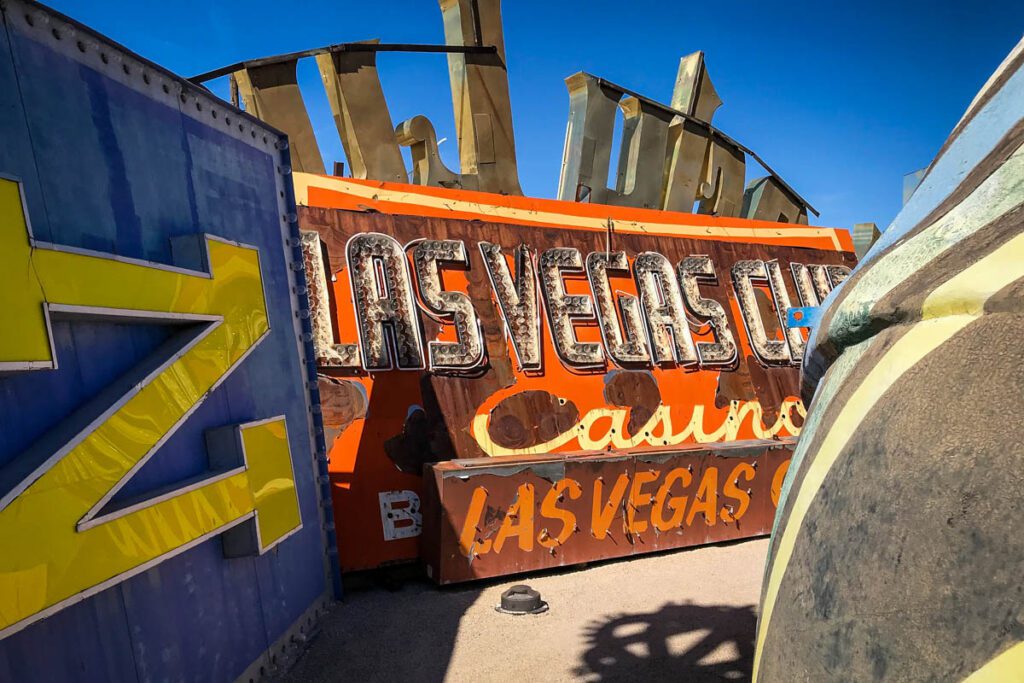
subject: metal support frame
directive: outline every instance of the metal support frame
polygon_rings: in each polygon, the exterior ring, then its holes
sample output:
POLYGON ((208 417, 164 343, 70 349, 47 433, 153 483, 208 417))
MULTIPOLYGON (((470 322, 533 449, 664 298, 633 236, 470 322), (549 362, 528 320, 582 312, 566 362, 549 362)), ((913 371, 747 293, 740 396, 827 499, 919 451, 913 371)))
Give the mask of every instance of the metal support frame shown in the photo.
POLYGON ((497 54, 497 47, 492 45, 449 45, 353 42, 355 43, 343 43, 301 51, 270 56, 235 63, 194 76, 188 79, 191 83, 200 84, 245 69, 272 65, 324 54, 351 52, 395 52, 469 54, 482 55, 497 54))

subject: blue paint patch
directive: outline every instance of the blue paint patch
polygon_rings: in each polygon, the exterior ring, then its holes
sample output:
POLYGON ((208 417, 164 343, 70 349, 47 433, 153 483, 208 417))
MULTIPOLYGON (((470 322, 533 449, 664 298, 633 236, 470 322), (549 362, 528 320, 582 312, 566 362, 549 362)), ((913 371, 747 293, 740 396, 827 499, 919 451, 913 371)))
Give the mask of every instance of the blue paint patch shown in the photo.
POLYGON ((796 328, 812 328, 816 327, 820 319, 822 307, 790 307, 786 313, 786 327, 791 329, 796 328))

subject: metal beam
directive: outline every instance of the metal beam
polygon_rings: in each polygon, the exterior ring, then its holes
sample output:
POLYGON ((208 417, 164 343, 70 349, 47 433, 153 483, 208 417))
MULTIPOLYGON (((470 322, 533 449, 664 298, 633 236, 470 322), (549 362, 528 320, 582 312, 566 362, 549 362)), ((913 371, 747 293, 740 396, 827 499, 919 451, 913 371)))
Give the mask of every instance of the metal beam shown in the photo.
POLYGON ((245 69, 275 64, 323 54, 345 52, 391 52, 477 54, 498 54, 497 47, 492 45, 449 45, 415 44, 361 43, 342 43, 319 48, 265 57, 236 63, 197 75, 187 80, 193 83, 198 84, 245 69))

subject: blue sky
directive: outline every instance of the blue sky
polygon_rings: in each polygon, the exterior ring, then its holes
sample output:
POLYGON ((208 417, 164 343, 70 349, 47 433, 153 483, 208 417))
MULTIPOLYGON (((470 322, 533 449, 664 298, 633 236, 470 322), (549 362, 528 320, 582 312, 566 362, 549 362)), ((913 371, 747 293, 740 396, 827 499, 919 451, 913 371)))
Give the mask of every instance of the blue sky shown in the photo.
MULTIPOLYGON (((667 103, 680 56, 704 49, 710 73, 725 104, 716 114, 715 125, 755 150, 822 213, 813 223, 843 227, 867 220, 886 226, 900 209, 902 175, 927 165, 978 89, 1024 33, 1024 1, 849 2, 752 2, 685 3, 657 1, 564 0, 553 2, 506 0, 503 9, 520 176, 525 193, 548 198, 556 192, 568 107, 564 78, 578 70, 588 71, 667 103)), ((433 0, 350 1, 342 0, 183 0, 157 3, 134 0, 50 0, 53 7, 97 29, 139 53, 186 77, 237 61, 336 43, 380 37, 384 42, 444 42, 439 7, 433 0)), ((428 115, 445 141, 440 150, 450 167, 458 168, 445 58, 438 55, 382 54, 378 60, 394 123, 417 114, 428 115)), ((300 65, 300 81, 327 165, 344 157, 313 60, 300 65)), ((210 86, 226 98, 226 78, 210 86)))

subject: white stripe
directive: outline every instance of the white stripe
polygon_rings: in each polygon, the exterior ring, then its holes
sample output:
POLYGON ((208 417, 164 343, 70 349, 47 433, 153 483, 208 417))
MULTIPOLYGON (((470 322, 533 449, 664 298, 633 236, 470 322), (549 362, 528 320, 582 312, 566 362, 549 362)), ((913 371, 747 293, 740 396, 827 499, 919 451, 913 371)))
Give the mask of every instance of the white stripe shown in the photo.
MULTIPOLYGON (((885 255, 862 275, 835 310, 829 328, 831 334, 867 320, 872 306, 910 276, 995 219, 1020 205, 1024 198, 1024 145, 970 195, 943 217, 885 255)), ((817 334, 810 341, 817 342, 817 334)))
POLYGON ((958 127, 968 117, 976 107, 978 103, 987 92, 994 85, 996 80, 1008 69, 1013 60, 1017 58, 1024 49, 1024 39, 1022 39, 1007 56, 978 92, 957 124, 958 127))

